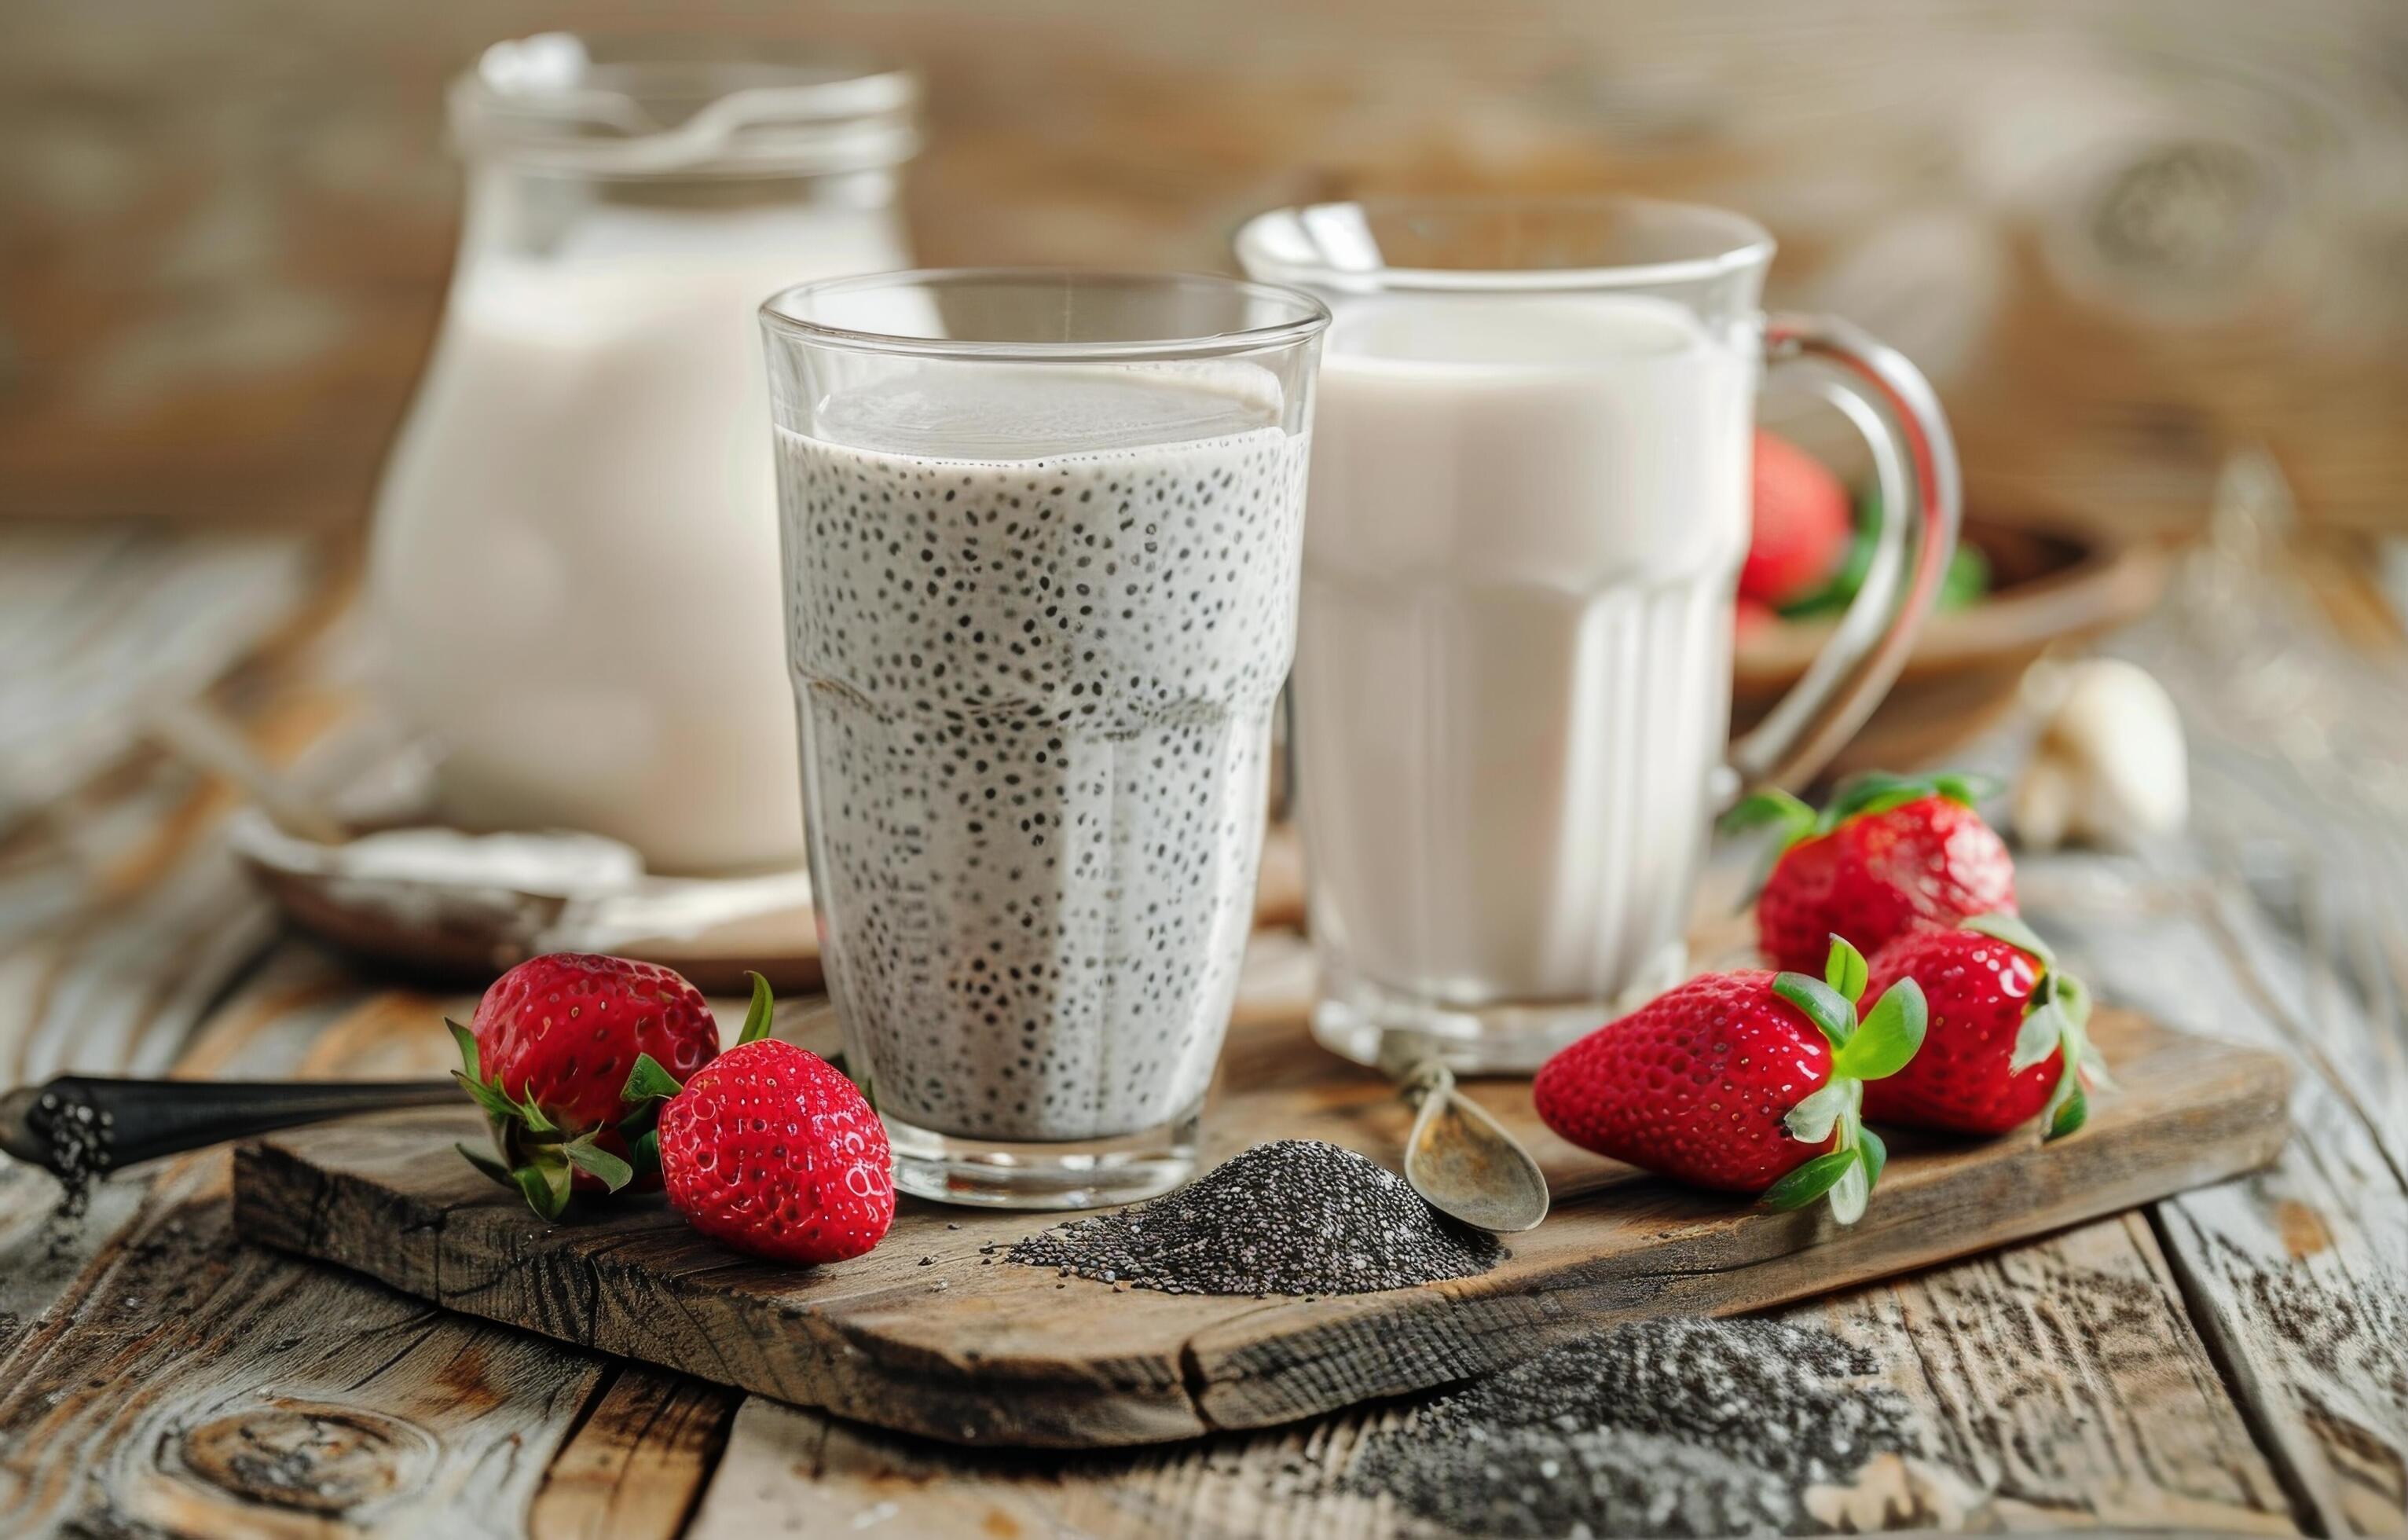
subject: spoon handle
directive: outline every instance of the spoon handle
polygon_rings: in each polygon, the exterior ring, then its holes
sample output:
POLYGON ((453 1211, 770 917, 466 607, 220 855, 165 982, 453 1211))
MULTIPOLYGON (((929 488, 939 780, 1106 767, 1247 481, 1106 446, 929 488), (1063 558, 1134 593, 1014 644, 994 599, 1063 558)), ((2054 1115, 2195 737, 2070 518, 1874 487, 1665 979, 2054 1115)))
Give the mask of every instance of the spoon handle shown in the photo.
POLYGON ((366 1112, 455 1102, 462 1093, 450 1080, 390 1082, 224 1082, 150 1080, 69 1075, 0 1095, 0 1149, 64 1176, 87 1175, 252 1134, 366 1112))
POLYGON ((1405 1069, 1395 1077, 1399 1095, 1410 1104, 1421 1106, 1435 1101, 1442 1101, 1455 1093, 1455 1080, 1453 1072, 1438 1058, 1430 1058, 1419 1061, 1405 1069))

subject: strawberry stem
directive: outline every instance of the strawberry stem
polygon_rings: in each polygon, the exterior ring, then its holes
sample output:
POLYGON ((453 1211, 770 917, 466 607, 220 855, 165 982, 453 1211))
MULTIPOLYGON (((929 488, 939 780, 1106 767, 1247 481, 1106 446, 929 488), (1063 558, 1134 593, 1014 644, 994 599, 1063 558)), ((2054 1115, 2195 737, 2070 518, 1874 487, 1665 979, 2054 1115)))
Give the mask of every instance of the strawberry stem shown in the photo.
POLYGON ((1798 844, 1828 835, 1842 822, 1939 796, 1971 808, 2004 789, 1997 778, 1973 772, 1947 771, 1917 778, 1872 770, 1842 781, 1831 799, 1820 812, 1777 785, 1756 792, 1732 806, 1718 821, 1718 829, 1727 834, 1742 834, 1769 828, 1776 831, 1745 887, 1740 909, 1751 906, 1784 854, 1798 844))
POLYGON ((1830 1192, 1846 1172, 1858 1166, 1861 1158, 1855 1149, 1835 1149, 1803 1162, 1768 1188, 1760 1200, 1765 1206, 1775 1211, 1789 1211, 1803 1208, 1830 1192))
POLYGON ((1752 906, 1786 851, 1816 832, 1817 818, 1813 809, 1787 791, 1773 786, 1746 797, 1724 813, 1717 826, 1726 834, 1742 834, 1767 828, 1775 829, 1774 837, 1767 841, 1742 892, 1738 908, 1742 911, 1752 906))
POLYGON ((1772 987, 1775 995, 1799 1010, 1822 1033, 1835 1052, 1845 1046, 1856 1029, 1856 1012, 1852 1003, 1824 981, 1800 973, 1784 971, 1777 975, 1772 987))
POLYGON ((1828 1196, 1837 1223, 1852 1224, 1862 1216, 1873 1184, 1886 1159, 1885 1146, 1860 1121, 1861 1082, 1842 1077, 1833 1080, 1793 1110, 1788 1126, 1797 1137, 1799 1115, 1819 1098, 1837 1092, 1820 1136, 1833 1140, 1833 1148, 1800 1164, 1766 1190, 1761 1202, 1776 1211, 1798 1210, 1828 1196))
POLYGON ((555 1221, 565 1213, 571 1190, 571 1169, 567 1159, 556 1147, 512 1170, 510 1174, 536 1213, 544 1219, 555 1221))
POLYGON ((683 1088, 683 1084, 649 1054, 639 1053, 623 1087, 621 1097, 623 1104, 631 1114, 644 1110, 654 1102, 676 1097, 683 1088))
POLYGON ((2058 1024, 2058 1051, 2063 1058, 2059 1077, 2042 1112, 2047 1123, 2046 1139, 2052 1141, 2073 1133, 2086 1124, 2088 1114, 2087 1087, 2106 1084, 2104 1061, 2088 1039, 2086 1030, 2090 1009, 2087 988, 2071 975, 2056 974, 2057 986, 2050 1007, 2058 1024))
POLYGON ((452 1076, 486 1114, 497 1135, 505 1129, 522 1122, 521 1110, 494 1085, 474 1079, 458 1071, 453 1071, 452 1076))
POLYGON ((2032 957, 2045 970, 2054 970, 2056 963, 2053 950, 2020 916, 2005 911, 1970 916, 1959 924, 1959 928, 1988 936, 2015 947, 2032 957))
POLYGON ((1828 1193, 1833 1218, 1842 1225, 1851 1225, 1863 1216, 1871 1189, 1860 1113, 1853 1108, 1841 1121, 1836 1148, 1853 1158, 1828 1193))
POLYGON ((1928 1028, 1928 1005, 1918 981, 1902 977, 1881 997, 1851 1037, 1834 1055, 1832 1073, 1860 1080, 1885 1079, 1901 1070, 1920 1049, 1928 1028))
POLYGON ((1817 821, 1816 833, 1827 832, 1847 819, 1884 812, 1933 797, 1942 797, 1970 808, 2003 789, 1996 778, 1973 772, 1945 771, 1925 776, 1908 776, 1870 770, 1842 781, 1817 821))
POLYGON ((752 985, 752 999, 737 1042, 738 1047, 769 1036, 773 1017, 774 998, 767 981, 759 972, 748 972, 752 985))
POLYGON ((1869 1190, 1877 1186, 1887 1159, 1885 1143, 1870 1126, 1861 1126, 1857 1131, 1869 1190))
POLYGON ((455 1142, 455 1148, 478 1171, 503 1187, 515 1189, 515 1183, 510 1172, 493 1157, 471 1146, 464 1142, 455 1142))
POLYGON ((2010 1073, 2019 1073, 2045 1061, 2052 1053, 2062 1056, 2059 1074, 2042 1112, 2049 1141, 2068 1135, 2082 1128, 2088 1115, 2087 1088, 2109 1087, 2104 1061, 2086 1035, 2092 1003, 2086 985, 2058 967, 2053 951, 2023 920, 2012 914, 1995 914, 1971 917, 1959 927, 2003 942, 2030 957, 2038 974, 2009 1061, 2010 1073))
POLYGON ((1843 938, 1835 933, 1830 936, 1830 946, 1826 967, 1825 981, 1853 1007, 1860 998, 1869 981, 1869 965, 1860 951, 1843 938))
POLYGON ((1823 980, 1786 971, 1775 976, 1774 994, 1800 1010, 1823 1033, 1835 1051, 1844 1046, 1856 1031, 1857 1004, 1869 976, 1868 964, 1858 949, 1839 935, 1832 934, 1823 980))
POLYGON ((658 1130, 657 1126, 648 1128, 629 1141, 629 1164, 638 1176, 658 1175, 661 1171, 658 1130))
POLYGON ((447 1017, 444 1022, 454 1040, 462 1059, 462 1072, 470 1082, 482 1083, 480 1049, 476 1038, 470 1029, 447 1017))
MULTIPOLYGON (((1830 1072, 1824 1085, 1802 1099, 1784 1116, 1788 1136, 1809 1146, 1829 1141, 1833 1147, 1797 1167, 1768 1189, 1762 1201, 1774 1209, 1794 1209, 1828 1196, 1836 1221, 1850 1225, 1860 1217, 1886 1160, 1885 1144, 1861 1121, 1863 1083, 1895 1074, 1919 1051, 1928 1028, 1928 1004, 1918 983, 1903 978, 1884 994, 1856 1028, 1834 1047, 1830 1072)), ((1855 949, 1836 938, 1828 971, 1845 974, 1843 952, 1855 957, 1855 949)), ((1785 973, 1781 980, 1796 978, 1837 999, 1844 998, 1836 987, 1785 973)), ((1797 1004, 1799 995, 1813 998, 1812 989, 1784 995, 1797 1004)))
POLYGON ((1816 821, 1815 810, 1794 795, 1777 786, 1756 792, 1737 802, 1723 814, 1717 825, 1724 833, 1736 834, 1770 828, 1777 831, 1776 850, 1794 844, 1813 831, 1816 821))
POLYGON ((623 1189, 634 1179, 635 1172, 631 1164, 611 1152, 599 1148, 595 1132, 589 1132, 561 1145, 562 1154, 572 1166, 602 1182, 608 1191, 615 1193, 623 1189))

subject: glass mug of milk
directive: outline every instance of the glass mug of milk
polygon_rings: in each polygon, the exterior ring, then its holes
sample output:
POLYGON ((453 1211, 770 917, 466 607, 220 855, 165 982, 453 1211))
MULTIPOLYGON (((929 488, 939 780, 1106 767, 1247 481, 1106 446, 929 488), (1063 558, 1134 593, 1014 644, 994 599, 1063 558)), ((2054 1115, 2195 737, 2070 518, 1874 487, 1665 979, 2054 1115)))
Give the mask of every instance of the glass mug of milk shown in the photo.
POLYGON ((1434 1053, 1460 1070, 1523 1073, 1566 1042, 1683 976, 1692 889, 1716 811, 1747 786, 1807 776, 1856 728, 1894 678, 1954 546, 1959 496, 1951 439, 1928 386, 1905 360, 1834 320, 1763 315, 1757 304, 1773 240, 1738 214, 1630 199, 1348 203, 1277 211, 1248 223, 1236 247, 1250 276, 1305 288, 1331 304, 1309 502, 1293 743, 1312 922, 1323 978, 1313 1030, 1326 1046, 1364 1062, 1434 1053), (1749 540, 1754 398, 1766 366, 1806 375, 1868 434, 1885 517, 1869 582, 1813 669, 1756 732, 1727 745, 1735 580, 1749 540))
POLYGON ((909 263, 896 202, 898 168, 915 149, 913 78, 874 64, 719 41, 592 40, 556 34, 496 45, 452 89, 451 116, 467 164, 466 221, 441 331, 379 497, 370 568, 372 609, 387 682, 408 723, 437 742, 440 813, 466 828, 581 828, 634 844, 652 870, 695 872, 800 864, 804 856, 789 695, 782 673, 774 482, 755 310, 765 295, 801 278, 887 269, 909 263))
POLYGON ((1082 1207, 1150 1196, 1187 1177, 1249 931, 1267 799, 1272 712, 1293 654, 1313 368, 1328 311, 1306 294, 1215 277, 996 270, 896 274, 802 285, 764 307, 777 439, 790 658, 803 750, 806 821, 826 976, 853 1066, 867 1074, 896 1154, 897 1187, 943 1202, 1035 1208, 1082 1207))

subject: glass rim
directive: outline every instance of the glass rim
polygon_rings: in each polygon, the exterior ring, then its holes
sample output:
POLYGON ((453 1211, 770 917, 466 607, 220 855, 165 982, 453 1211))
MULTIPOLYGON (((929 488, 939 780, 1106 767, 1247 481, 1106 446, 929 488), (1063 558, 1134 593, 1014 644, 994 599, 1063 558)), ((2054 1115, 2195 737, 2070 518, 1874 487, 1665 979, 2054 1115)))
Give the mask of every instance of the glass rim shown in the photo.
POLYGON ((1748 215, 1719 207, 1621 194, 1518 194, 1448 195, 1379 194, 1265 209, 1241 223, 1231 243, 1247 273, 1269 282, 1346 292, 1490 294, 1642 287, 1718 279, 1769 264, 1777 244, 1769 230, 1748 215), (1453 215, 1514 210, 1596 212, 1625 210, 1694 222, 1701 230, 1719 229, 1723 238, 1698 254, 1639 263, 1527 268, 1457 268, 1400 266, 1351 266, 1283 255, 1268 250, 1264 236, 1273 221, 1297 218, 1314 209, 1337 209, 1453 215))
POLYGON ((920 146, 915 119, 921 88, 916 71, 873 52, 773 39, 727 38, 685 30, 553 31, 495 41, 452 80, 448 100, 454 143, 472 158, 494 156, 535 167, 602 177, 734 174, 820 174, 889 167, 909 160, 920 146))
POLYGON ((757 309, 764 327, 814 345, 859 353, 996 362, 1131 362, 1231 355, 1289 347, 1315 337, 1331 324, 1331 312, 1318 297, 1294 286, 1208 272, 1041 266, 940 266, 838 277, 791 285, 769 295, 757 309), (939 338, 845 327, 794 312, 796 301, 887 289, 1073 283, 1120 289, 1202 286, 1289 307, 1296 315, 1270 324, 1182 337, 1071 341, 939 338))

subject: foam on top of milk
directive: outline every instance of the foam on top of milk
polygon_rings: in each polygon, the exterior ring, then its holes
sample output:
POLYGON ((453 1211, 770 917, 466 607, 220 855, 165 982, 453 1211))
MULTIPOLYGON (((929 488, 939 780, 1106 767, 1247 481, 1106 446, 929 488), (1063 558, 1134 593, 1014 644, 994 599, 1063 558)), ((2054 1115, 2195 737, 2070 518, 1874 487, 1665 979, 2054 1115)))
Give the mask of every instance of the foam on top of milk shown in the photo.
POLYGON ((1140 366, 1034 368, 1006 365, 935 364, 838 394, 823 404, 812 436, 827 442, 924 459, 998 464, 1132 450, 1224 438, 1280 425, 1278 380, 1259 366, 1222 361, 1206 371, 1187 364, 1174 376, 1140 366))

